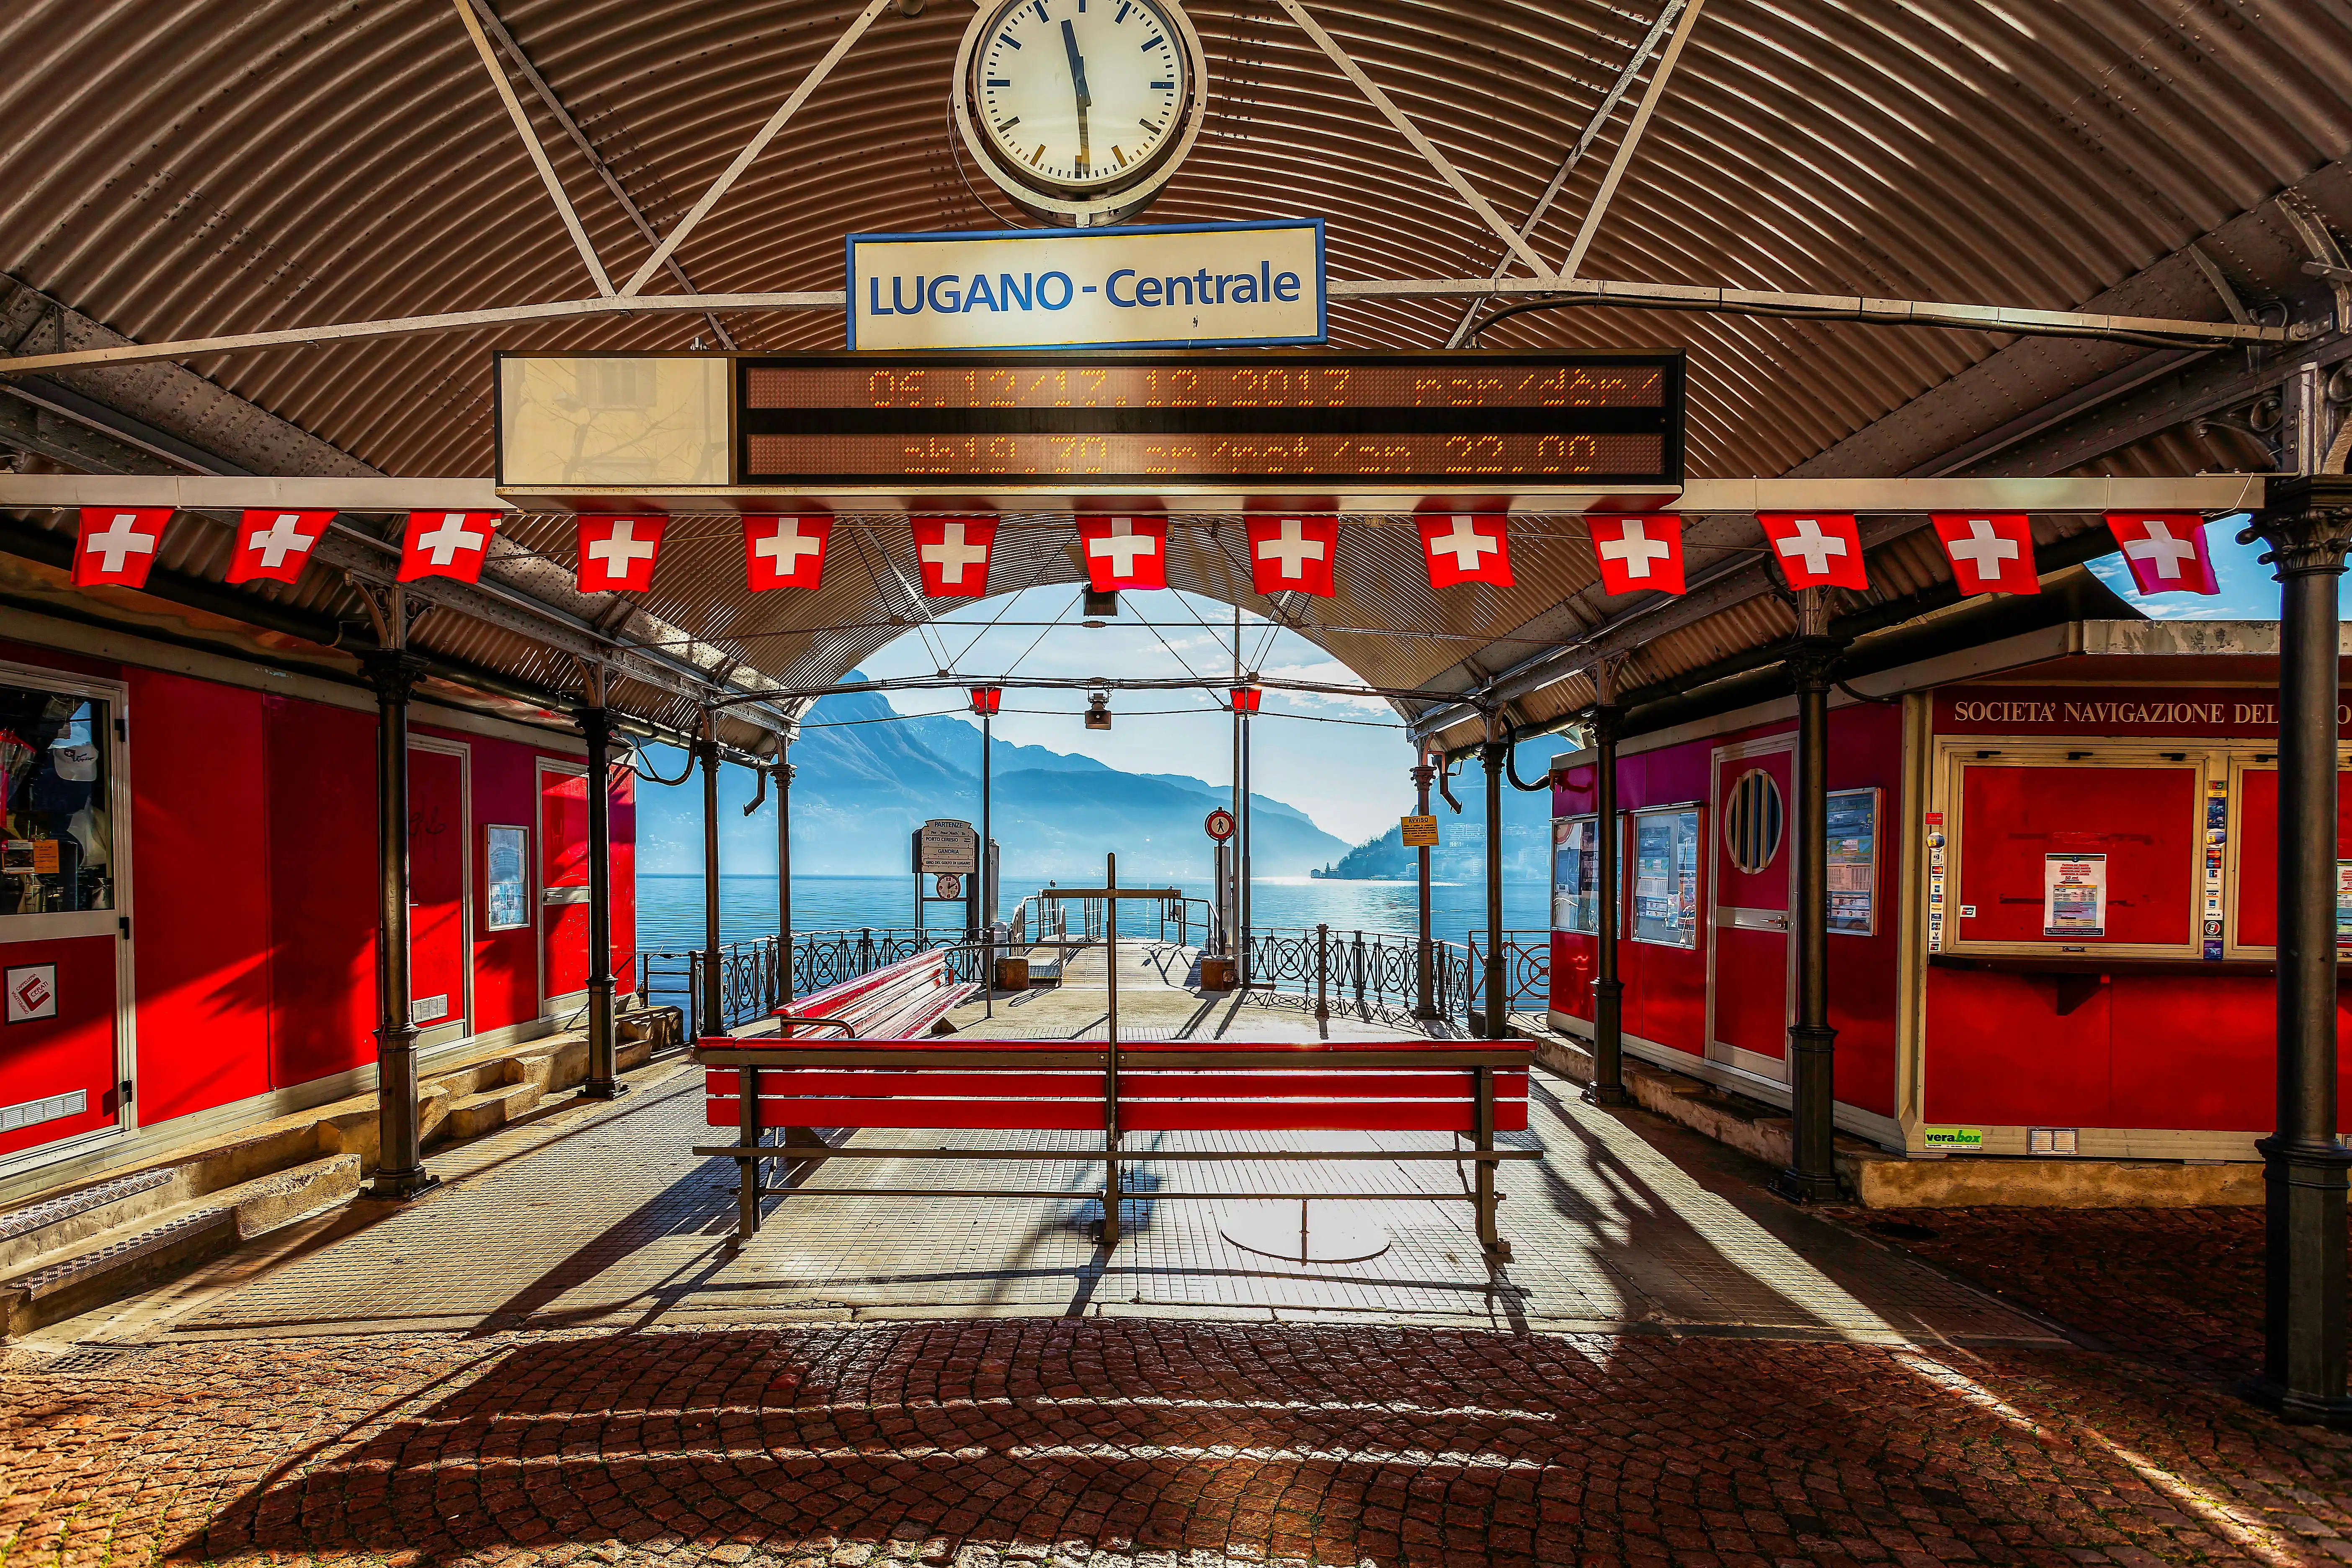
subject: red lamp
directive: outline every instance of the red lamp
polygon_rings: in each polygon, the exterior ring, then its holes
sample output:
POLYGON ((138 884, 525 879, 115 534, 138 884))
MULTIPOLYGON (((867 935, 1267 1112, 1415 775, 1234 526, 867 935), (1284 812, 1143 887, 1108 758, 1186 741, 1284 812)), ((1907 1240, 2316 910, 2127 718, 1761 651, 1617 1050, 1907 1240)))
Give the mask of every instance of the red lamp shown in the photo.
POLYGON ((971 711, 976 715, 993 716, 1001 710, 1002 689, 994 687, 976 687, 970 689, 971 711))
POLYGON ((1259 711, 1263 694, 1262 689, 1255 685, 1234 687, 1230 691, 1233 711, 1244 714, 1254 714, 1259 711))

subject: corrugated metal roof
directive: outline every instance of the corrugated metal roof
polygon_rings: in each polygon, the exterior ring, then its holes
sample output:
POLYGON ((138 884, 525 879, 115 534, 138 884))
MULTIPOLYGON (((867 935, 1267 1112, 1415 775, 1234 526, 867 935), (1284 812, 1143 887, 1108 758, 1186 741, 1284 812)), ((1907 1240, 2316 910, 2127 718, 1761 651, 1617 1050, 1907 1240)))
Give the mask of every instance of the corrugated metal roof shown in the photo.
MULTIPOLYGON (((2352 151, 2352 13, 2339 3, 2184 7, 2126 0, 1709 1, 1582 270, 1591 277, 2220 318, 2221 300, 2182 247, 2214 234, 2213 261, 2251 299, 2293 292, 2297 252, 2264 204, 2352 151)), ((0 270, 141 341, 497 305, 585 294, 586 276, 450 6, 424 0, 19 0, 0 14, 0 270)), ((1189 7, 1211 56, 1208 131, 1149 216, 1155 222, 1323 215, 1336 279, 1486 274, 1501 248, 1270 0, 1199 0, 1189 7)), ((883 17, 677 256, 709 291, 837 288, 846 231, 998 227, 1016 220, 961 162, 945 98, 964 6, 883 17)), ((851 0, 498 0, 503 21, 658 230, 672 225, 861 8, 851 0)), ((1508 219, 1526 214, 1657 14, 1659 0, 1315 5, 1315 14, 1508 219)), ((1495 345, 1689 346, 1693 473, 1772 476, 1828 452, 1997 355, 2003 341, 1987 334, 1585 309, 1518 316, 1487 333, 1495 345)), ((683 348, 707 327, 672 316, 453 333, 214 358, 192 368, 331 447, 285 459, 425 476, 488 471, 490 348, 683 348)), ((1382 528, 1308 636, 1381 685, 1462 684, 1603 616, 1580 541, 1528 536, 1517 590, 1431 595, 1401 531, 1382 528)), ((746 595, 728 523, 688 519, 646 613, 780 681, 813 684, 849 668, 921 613, 883 563, 907 563, 897 518, 856 520, 875 560, 814 595, 746 595)), ((1883 472, 2105 373, 2139 351, 2050 342, 2016 374, 1978 375, 1909 447, 1862 442, 1840 472, 1883 472)), ((523 98, 607 269, 625 276, 647 247, 544 109, 523 98)), ((1334 304, 1335 345, 1412 348, 1444 342, 1459 305, 1390 300, 1334 304)), ((2179 472, 2259 462, 2260 443, 2222 426, 2162 435, 2094 459, 2100 471, 2179 472)), ((436 615, 425 631, 444 651, 568 687, 565 663, 517 630, 436 615)), ((1643 668, 1681 670, 1780 631, 1769 605, 1749 605, 1657 640, 1643 668)), ((1564 255, 1621 135, 1622 108, 1531 237, 1540 253, 1564 255)), ((790 350, 837 344, 838 315, 814 311, 729 319, 745 348, 790 350)), ((1069 581, 1076 574, 1050 529, 1013 527, 999 583, 1069 581)), ((587 620, 610 607, 562 599, 569 531, 557 520, 520 519, 508 535, 549 557, 545 592, 587 620)), ((1237 574, 1210 530, 1186 529, 1176 579, 1234 598, 1237 574)), ((1932 546, 1910 541, 1874 558, 1889 593, 1942 579, 1932 546)), ((182 528, 166 562, 216 579, 226 531, 182 528)), ((352 608, 331 576, 266 594, 330 615, 352 608)), ((104 398, 152 370, 62 378, 104 398)), ((2342 227, 2341 184, 2311 186, 2342 227)), ((674 716, 691 706, 646 689, 646 706, 674 716)), ((19 352, 49 344, 12 319, 19 352)))

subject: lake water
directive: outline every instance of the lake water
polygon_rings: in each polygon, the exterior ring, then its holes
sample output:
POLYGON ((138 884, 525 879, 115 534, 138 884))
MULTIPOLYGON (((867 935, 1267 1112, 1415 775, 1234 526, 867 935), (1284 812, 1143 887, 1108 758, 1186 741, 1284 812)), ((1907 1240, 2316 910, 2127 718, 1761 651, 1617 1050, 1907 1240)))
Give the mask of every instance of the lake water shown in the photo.
MULTIPOLYGON (((1307 927, 1321 921, 1337 929, 1413 932, 1417 892, 1412 882, 1329 881, 1303 879, 1264 879, 1254 881, 1252 923, 1258 928, 1307 927)), ((904 876, 794 878, 794 926, 801 931, 907 926, 912 922, 912 879, 904 876)), ((699 946, 703 939, 703 888, 699 877, 645 875, 638 879, 638 946, 646 951, 680 951, 699 946)), ((721 935, 726 942, 773 935, 776 921, 776 880, 773 877, 725 876, 720 879, 721 935)), ((1473 928, 1483 930, 1486 915, 1483 886, 1438 884, 1433 888, 1433 934, 1459 942, 1473 928)), ((1547 928, 1547 889, 1538 882, 1506 879, 1504 921, 1508 930, 1547 928)), ((960 923, 960 906, 932 905, 926 922, 960 923)), ((1003 913, 1034 888, 1006 883, 1003 913)))

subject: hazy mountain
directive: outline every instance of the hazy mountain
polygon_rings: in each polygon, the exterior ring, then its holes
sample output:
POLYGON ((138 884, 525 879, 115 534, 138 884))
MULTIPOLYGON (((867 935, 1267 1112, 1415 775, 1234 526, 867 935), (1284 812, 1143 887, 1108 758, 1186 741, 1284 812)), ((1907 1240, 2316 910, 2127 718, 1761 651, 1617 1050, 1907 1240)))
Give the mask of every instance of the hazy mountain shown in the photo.
MULTIPOLYGON (((1486 830, 1483 774, 1474 764, 1454 780, 1454 794, 1463 801, 1465 811, 1457 817, 1440 799, 1433 798, 1433 809, 1438 817, 1441 843, 1432 853, 1433 879, 1462 883, 1481 883, 1485 876, 1486 830)), ((1511 879, 1548 882, 1549 877, 1551 792, 1521 792, 1507 785, 1501 795, 1505 875, 1511 879)), ((1355 847, 1323 871, 1326 876, 1347 879, 1406 880, 1417 876, 1417 852, 1403 847, 1401 827, 1393 826, 1382 835, 1355 847)))
MULTIPOLYGON (((978 819, 980 740, 971 725, 943 714, 898 720, 882 693, 856 693, 821 699, 792 750, 793 857, 796 874, 904 873, 911 832, 929 817, 978 819)), ((1165 881, 1204 891, 1209 881, 1213 848, 1201 826, 1209 810, 1231 804, 1228 788, 1181 775, 1125 773, 1090 758, 994 741, 992 812, 1007 896, 1024 880, 1099 877, 1105 851, 1118 852, 1122 879, 1165 881)), ((1348 847, 1293 806, 1254 794, 1255 868, 1258 876, 1302 875, 1339 857, 1348 847)), ((646 873, 692 873, 700 866, 700 791, 694 785, 675 790, 648 787, 642 794, 639 866, 646 873)), ((772 818, 747 819, 740 808, 752 797, 751 774, 722 769, 721 867, 726 873, 772 873, 776 854, 772 818)), ((674 752, 661 763, 676 771, 674 752)))

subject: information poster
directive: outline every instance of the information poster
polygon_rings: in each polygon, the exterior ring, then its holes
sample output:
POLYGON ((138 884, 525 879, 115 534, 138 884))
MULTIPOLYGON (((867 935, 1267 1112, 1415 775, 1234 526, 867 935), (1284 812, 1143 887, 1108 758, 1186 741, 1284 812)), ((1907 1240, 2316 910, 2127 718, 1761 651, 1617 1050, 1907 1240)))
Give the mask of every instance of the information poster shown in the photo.
POLYGON ((523 928, 530 924, 528 830, 520 826, 490 826, 486 827, 487 895, 485 924, 491 931, 523 928))
POLYGON ((1878 793, 1874 788, 1829 793, 1827 803, 1828 881, 1828 929, 1836 933, 1868 935, 1874 932, 1875 825, 1878 793))
POLYGON ((2107 857, 2104 854, 2067 856, 2045 856, 2044 936, 2059 938, 2099 938, 2105 936, 2107 890, 2107 857))
POLYGON ((2352 948, 2352 860, 2338 860, 2336 869, 2336 938, 2338 948, 2352 948))
POLYGON ((1643 813, 1635 818, 1635 833, 1632 936, 1637 941, 1686 947, 1695 946, 1697 922, 1699 833, 1696 811, 1643 813))

